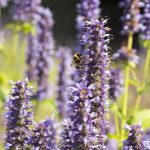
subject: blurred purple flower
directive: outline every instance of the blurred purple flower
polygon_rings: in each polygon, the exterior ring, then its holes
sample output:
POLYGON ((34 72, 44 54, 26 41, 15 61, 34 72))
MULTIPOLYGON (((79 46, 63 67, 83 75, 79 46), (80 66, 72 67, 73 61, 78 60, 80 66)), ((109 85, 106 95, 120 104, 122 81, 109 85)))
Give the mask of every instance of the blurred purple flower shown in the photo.
POLYGON ((109 96, 112 101, 115 102, 118 98, 123 92, 124 81, 123 80, 123 75, 121 69, 117 68, 119 69, 111 69, 110 73, 109 86, 110 86, 109 89, 109 96))
POLYGON ((47 8, 45 8, 41 7, 40 15, 40 19, 38 23, 37 29, 38 43, 39 41, 37 52, 38 53, 38 57, 36 67, 36 72, 38 89, 37 90, 37 98, 41 100, 49 97, 49 77, 50 67, 51 55, 53 54, 54 50, 54 42, 52 29, 54 22, 53 20, 51 11, 47 8))
POLYGON ((41 100, 49 97, 49 80, 48 82, 49 76, 50 67, 51 55, 53 54, 54 46, 54 41, 53 36, 52 29, 54 22, 53 20, 51 11, 47 8, 39 7, 38 14, 39 15, 38 18, 39 18, 36 25, 36 34, 34 35, 30 35, 28 39, 27 59, 28 68, 27 69, 27 75, 29 76, 29 80, 34 81, 36 81, 38 89, 35 97, 41 100))
POLYGON ((10 0, 0 0, 0 7, 2 7, 2 8, 7 6, 9 1, 10 0))
POLYGON ((14 0, 13 3, 13 18, 14 20, 26 22, 31 23, 35 26, 36 30, 35 34, 29 34, 28 40, 28 44, 26 60, 27 66, 27 74, 29 78, 29 80, 34 81, 36 81, 38 87, 36 95, 36 99, 37 98, 41 100, 47 98, 48 98, 49 94, 48 93, 49 86, 48 81, 50 65, 50 59, 51 61, 50 55, 54 52, 52 52, 54 48, 54 41, 52 32, 52 28, 54 23, 51 11, 47 8, 42 7, 41 4, 41 0, 14 0))
POLYGON ((13 19, 19 21, 25 21, 29 22, 28 21, 32 22, 36 20, 38 18, 38 14, 37 13, 39 8, 40 10, 40 6, 41 0, 13 0, 13 5, 12 9, 13 19))
POLYGON ((28 145, 30 149, 37 150, 57 150, 56 137, 56 130, 54 126, 55 126, 53 121, 49 119, 48 120, 41 122, 40 123, 36 125, 35 130, 34 128, 31 132, 31 134, 27 143, 27 145, 28 145))
POLYGON ((117 53, 114 54, 113 57, 115 60, 119 60, 120 62, 120 60, 126 62, 124 63, 133 62, 134 64, 138 64, 139 62, 139 56, 137 56, 137 52, 136 49, 129 50, 126 46, 122 46, 117 52, 117 53))
POLYGON ((67 113, 66 115, 66 103, 68 100, 68 96, 66 92, 64 92, 68 89, 66 88, 72 84, 72 78, 71 80, 72 76, 72 71, 75 69, 70 68, 70 66, 72 62, 72 60, 71 49, 70 49, 67 47, 60 47, 57 52, 56 54, 56 58, 57 57, 59 61, 58 71, 58 75, 57 92, 57 96, 56 100, 58 108, 59 113, 62 118, 66 117, 67 113), (68 69, 69 68, 71 69, 68 69))
POLYGON ((145 40, 150 40, 150 0, 145 0, 144 3, 144 13, 142 14, 141 23, 141 38, 145 40))
POLYGON ((140 17, 141 19, 140 11, 140 7, 144 6, 143 5, 143 3, 139 0, 121 0, 120 4, 121 5, 119 6, 124 8, 124 14, 121 19, 122 19, 123 25, 122 35, 123 34, 128 35, 130 33, 134 33, 139 32, 140 26, 140 17))
POLYGON ((30 81, 36 81, 37 79, 37 75, 36 66, 38 62, 37 63, 38 59, 38 51, 37 51, 39 46, 38 37, 39 36, 35 35, 29 34, 31 35, 28 35, 27 39, 27 43, 26 56, 26 60, 27 68, 26 72, 28 77, 30 81))
POLYGON ((143 135, 143 131, 141 127, 141 126, 140 122, 138 125, 133 125, 131 126, 127 125, 126 124, 125 129, 129 131, 128 137, 127 140, 123 141, 123 146, 122 150, 131 150, 129 149, 138 150, 145 150, 145 149, 142 139, 143 135))
POLYGON ((26 141, 29 135, 30 128, 33 122, 33 107, 29 100, 32 95, 32 91, 31 88, 28 88, 28 81, 26 80, 22 82, 21 81, 15 82, 17 83, 12 82, 13 86, 13 87, 10 94, 8 103, 7 104, 7 108, 8 110, 6 115, 7 121, 7 130, 6 128, 7 134, 5 149, 23 149, 25 141, 26 141))

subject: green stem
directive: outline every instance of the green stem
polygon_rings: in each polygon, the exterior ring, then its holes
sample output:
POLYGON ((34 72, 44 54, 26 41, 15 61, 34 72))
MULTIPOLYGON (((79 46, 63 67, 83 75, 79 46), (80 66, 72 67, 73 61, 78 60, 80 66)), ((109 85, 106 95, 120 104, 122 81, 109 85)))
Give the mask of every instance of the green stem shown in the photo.
MULTIPOLYGON (((137 92, 138 91, 142 88, 144 88, 146 80, 148 75, 150 62, 150 49, 148 46, 147 52, 144 68, 144 72, 142 81, 139 85, 138 88, 137 92)), ((136 101, 134 113, 136 113, 140 106, 142 95, 142 93, 138 93, 137 100, 136 101)))
POLYGON ((129 75, 130 71, 129 66, 126 66, 125 71, 125 77, 124 92, 123 102, 122 105, 123 105, 122 108, 123 108, 122 112, 123 116, 122 120, 121 135, 121 139, 123 140, 125 135, 125 131, 124 131, 123 127, 126 123, 127 109, 128 94, 129 80, 129 75))
POLYGON ((120 132, 119 125, 119 121, 117 115, 114 115, 114 118, 116 130, 117 137, 120 137, 120 132))
POLYGON ((22 77, 24 77, 25 63, 25 57, 26 53, 25 55, 26 43, 26 37, 23 37, 22 43, 21 41, 19 47, 18 52, 18 56, 19 56, 21 57, 17 57, 16 68, 17 71, 18 69, 17 73, 18 71, 17 77, 18 79, 22 79, 22 77))
MULTIPOLYGON (((126 125, 124 124, 126 124, 127 112, 128 99, 129 85, 130 68, 128 65, 125 67, 125 80, 124 89, 124 93, 122 105, 122 110, 123 108, 122 112, 123 116, 122 121, 122 126, 126 125)), ((127 46, 128 52, 132 50, 133 40, 133 35, 134 34, 130 33, 128 38, 128 42, 127 46)), ((121 140, 123 140, 125 136, 125 130, 122 128, 124 127, 122 127, 121 130, 121 140)))
POLYGON ((133 41, 133 33, 130 33, 128 37, 128 41, 127 45, 128 51, 132 51, 133 41))
MULTIPOLYGON (((17 57, 21 57, 17 55, 19 54, 18 53, 19 39, 19 33, 18 32, 14 32, 16 33, 12 33, 14 34, 13 38, 12 51, 12 59, 14 59, 13 64, 13 80, 17 80, 17 78, 18 70, 16 73, 16 69, 17 57)), ((11 61, 12 63, 12 60, 11 61)))

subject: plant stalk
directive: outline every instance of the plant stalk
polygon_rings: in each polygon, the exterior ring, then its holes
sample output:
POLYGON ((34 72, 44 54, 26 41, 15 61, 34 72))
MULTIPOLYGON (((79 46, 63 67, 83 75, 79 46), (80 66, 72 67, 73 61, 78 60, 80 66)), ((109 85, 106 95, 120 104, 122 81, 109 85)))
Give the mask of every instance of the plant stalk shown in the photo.
MULTIPOLYGON (((122 120, 121 135, 121 140, 124 140, 125 136, 125 131, 123 127, 126 123, 127 113, 128 98, 129 88, 129 82, 130 72, 130 68, 128 64, 127 64, 125 68, 125 77, 124 92, 122 106, 122 110, 123 108, 122 112, 123 116, 122 120)), ((133 33, 130 33, 128 37, 128 41, 127 46, 128 52, 132 51, 133 39, 133 33)))

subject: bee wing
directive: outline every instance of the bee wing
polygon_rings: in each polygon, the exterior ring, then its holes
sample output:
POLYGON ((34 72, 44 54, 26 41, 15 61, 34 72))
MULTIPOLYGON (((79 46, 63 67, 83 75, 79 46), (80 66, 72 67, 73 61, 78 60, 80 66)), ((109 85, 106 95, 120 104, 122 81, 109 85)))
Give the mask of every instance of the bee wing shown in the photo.
POLYGON ((75 64, 74 61, 72 61, 71 66, 73 66, 75 64))

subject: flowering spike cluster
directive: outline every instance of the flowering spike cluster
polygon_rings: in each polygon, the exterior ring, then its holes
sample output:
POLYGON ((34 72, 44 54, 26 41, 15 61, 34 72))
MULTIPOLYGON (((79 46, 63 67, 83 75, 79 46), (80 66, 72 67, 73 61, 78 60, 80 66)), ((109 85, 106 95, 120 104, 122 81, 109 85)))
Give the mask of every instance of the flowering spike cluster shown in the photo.
POLYGON ((35 21, 37 18, 38 17, 37 12, 39 8, 39 4, 41 3, 41 0, 13 0, 13 9, 12 7, 13 15, 13 19, 19 21, 35 21))
POLYGON ((27 143, 31 150, 32 149, 36 150, 39 149, 44 150, 48 150, 52 149, 53 150, 57 150, 56 137, 56 131, 54 126, 54 122, 52 120, 48 119, 48 120, 41 122, 35 127, 36 128, 32 130, 31 134, 27 143))
MULTIPOLYGON (((77 36, 78 43, 81 39, 85 38, 85 36, 86 35, 82 34, 82 31, 84 24, 85 19, 87 21, 94 21, 94 20, 99 18, 100 10, 99 6, 100 4, 100 0, 80 0, 82 1, 78 4, 77 5, 77 9, 78 15, 76 19, 76 28, 78 33, 77 36)), ((87 46, 82 43, 82 45, 78 44, 78 51, 81 52, 83 51, 81 50, 86 48, 84 47, 87 46)))
POLYGON ((93 87, 91 86, 87 87, 84 79, 82 79, 78 81, 74 87, 70 88, 71 91, 69 92, 70 94, 70 100, 68 103, 69 111, 68 111, 70 119, 69 124, 65 124, 64 126, 64 130, 62 134, 62 138, 63 142, 61 146, 61 150, 64 150, 70 148, 71 150, 75 149, 76 150, 81 149, 79 150, 83 150, 87 149, 88 146, 86 141, 86 131, 87 111, 85 106, 86 104, 86 102, 91 95, 92 93, 92 91, 91 91, 93 87))
POLYGON ((141 128, 141 124, 140 123, 137 125, 131 125, 133 126, 126 125, 125 130, 126 128, 129 132, 127 140, 123 141, 123 146, 122 150, 127 150, 131 149, 136 150, 143 150, 145 149, 142 141, 143 131, 141 128))
MULTIPOLYGON (((85 52, 82 53, 85 53, 85 64, 86 78, 88 82, 88 85, 99 82, 101 86, 106 85, 106 84, 102 82, 106 82, 108 80, 109 70, 108 72, 109 60, 108 49, 109 49, 108 45, 109 41, 109 34, 107 34, 107 31, 111 30, 105 26, 106 22, 107 24, 107 20, 106 19, 102 19, 100 20, 96 20, 92 22, 86 21, 84 29, 87 35, 87 41, 82 41, 81 42, 82 45, 82 42, 87 42, 88 44, 88 46, 85 52), (100 80, 96 78, 99 77, 100 79, 100 80)), ((105 86, 104 89, 106 88, 105 86)))
POLYGON ((7 6, 9 1, 10 0, 0 0, 0 9, 2 7, 3 8, 7 6))
POLYGON ((25 21, 30 22, 34 24, 36 28, 36 34, 34 35, 30 34, 28 38, 27 59, 26 58, 27 66, 27 75, 29 76, 29 80, 36 81, 38 86, 37 94, 36 94, 38 99, 43 99, 48 97, 48 88, 49 90, 48 80, 50 65, 50 56, 54 47, 54 41, 52 33, 52 29, 54 22, 53 20, 51 11, 47 8, 42 7, 41 4, 41 0, 23 0, 17 1, 19 0, 14 0, 14 11, 13 16, 14 20, 25 21))
POLYGON ((63 128, 62 126, 63 130, 61 133, 61 138, 60 136, 61 139, 60 150, 68 150, 66 149, 72 150, 73 148, 72 139, 73 141, 72 136, 73 138, 72 134, 72 131, 71 131, 73 127, 72 126, 72 122, 69 120, 65 120, 63 123, 63 128))
POLYGON ((8 149, 23 149, 25 141, 26 141, 29 133, 30 127, 32 125, 33 121, 33 107, 29 101, 31 94, 32 96, 32 92, 31 88, 28 88, 28 82, 27 80, 22 82, 21 81, 15 82, 17 83, 11 83, 13 84, 13 88, 12 88, 7 106, 8 111, 7 112, 6 116, 7 120, 7 135, 5 148, 8 149))
POLYGON ((69 48, 65 47, 60 47, 57 52, 56 55, 60 62, 59 61, 58 75, 57 92, 57 96, 56 100, 58 108, 59 113, 62 118, 64 118, 66 115, 66 102, 68 99, 68 97, 65 91, 66 91, 67 87, 72 84, 71 75, 72 70, 70 69, 68 71, 68 68, 70 68, 71 61, 72 63, 71 54, 71 50, 69 48))
POLYGON ((87 45, 86 50, 83 50, 84 68, 85 76, 87 83, 87 87, 94 84, 95 88, 95 90, 91 97, 89 98, 88 102, 88 113, 90 114, 90 118, 88 121, 88 127, 87 131, 89 131, 88 135, 90 143, 91 149, 95 147, 97 149, 96 150, 105 148, 105 130, 107 126, 107 122, 105 120, 105 114, 107 110, 108 104, 107 99, 108 101, 108 87, 109 69, 108 71, 109 63, 108 47, 109 39, 109 34, 106 32, 110 30, 108 27, 104 27, 107 22, 106 18, 105 19, 97 20, 90 22, 91 21, 86 21, 85 23, 84 30, 83 30, 86 36, 86 42, 85 39, 81 40, 81 45, 83 43, 82 42, 87 43, 87 45))
POLYGON ((140 0, 121 0, 120 4, 121 5, 119 6, 124 8, 124 14, 122 18, 121 18, 123 23, 123 27, 122 34, 128 35, 130 33, 135 33, 139 31, 140 27, 140 22, 139 22, 141 17, 140 14, 140 7, 142 6, 142 2, 141 4, 140 0))
POLYGON ((29 36, 28 34, 27 43, 26 56, 27 70, 26 72, 28 77, 30 81, 36 81, 37 77, 37 75, 36 66, 38 62, 37 63, 38 58, 38 54, 37 50, 39 46, 38 39, 37 35, 34 35, 30 34, 29 36))
POLYGON ((48 81, 50 68, 50 64, 51 54, 53 53, 54 45, 54 41, 52 33, 52 29, 54 22, 52 18, 52 14, 50 10, 47 8, 40 7, 38 11, 38 18, 39 18, 36 25, 37 28, 35 29, 37 30, 36 35, 30 35, 28 41, 27 60, 28 68, 27 73, 31 81, 35 81, 37 82, 38 90, 37 88, 36 99, 37 97, 40 101, 41 100, 48 97, 50 95, 48 94, 49 86, 48 81))
POLYGON ((119 69, 111 69, 110 72, 109 87, 109 96, 110 98, 113 102, 117 100, 117 99, 123 92, 123 84, 124 86, 123 75, 121 69, 117 68, 119 69))
POLYGON ((141 38, 145 40, 150 40, 150 0, 145 0, 144 3, 144 13, 142 14, 141 23, 141 38))
POLYGON ((45 8, 41 7, 40 16, 40 18, 37 27, 37 32, 38 42, 37 57, 38 57, 36 67, 37 85, 38 86, 37 93, 37 98, 41 100, 42 99, 49 97, 49 78, 50 64, 51 56, 53 52, 54 48, 54 41, 52 31, 52 29, 54 22, 53 20, 51 11, 47 8, 45 8))

